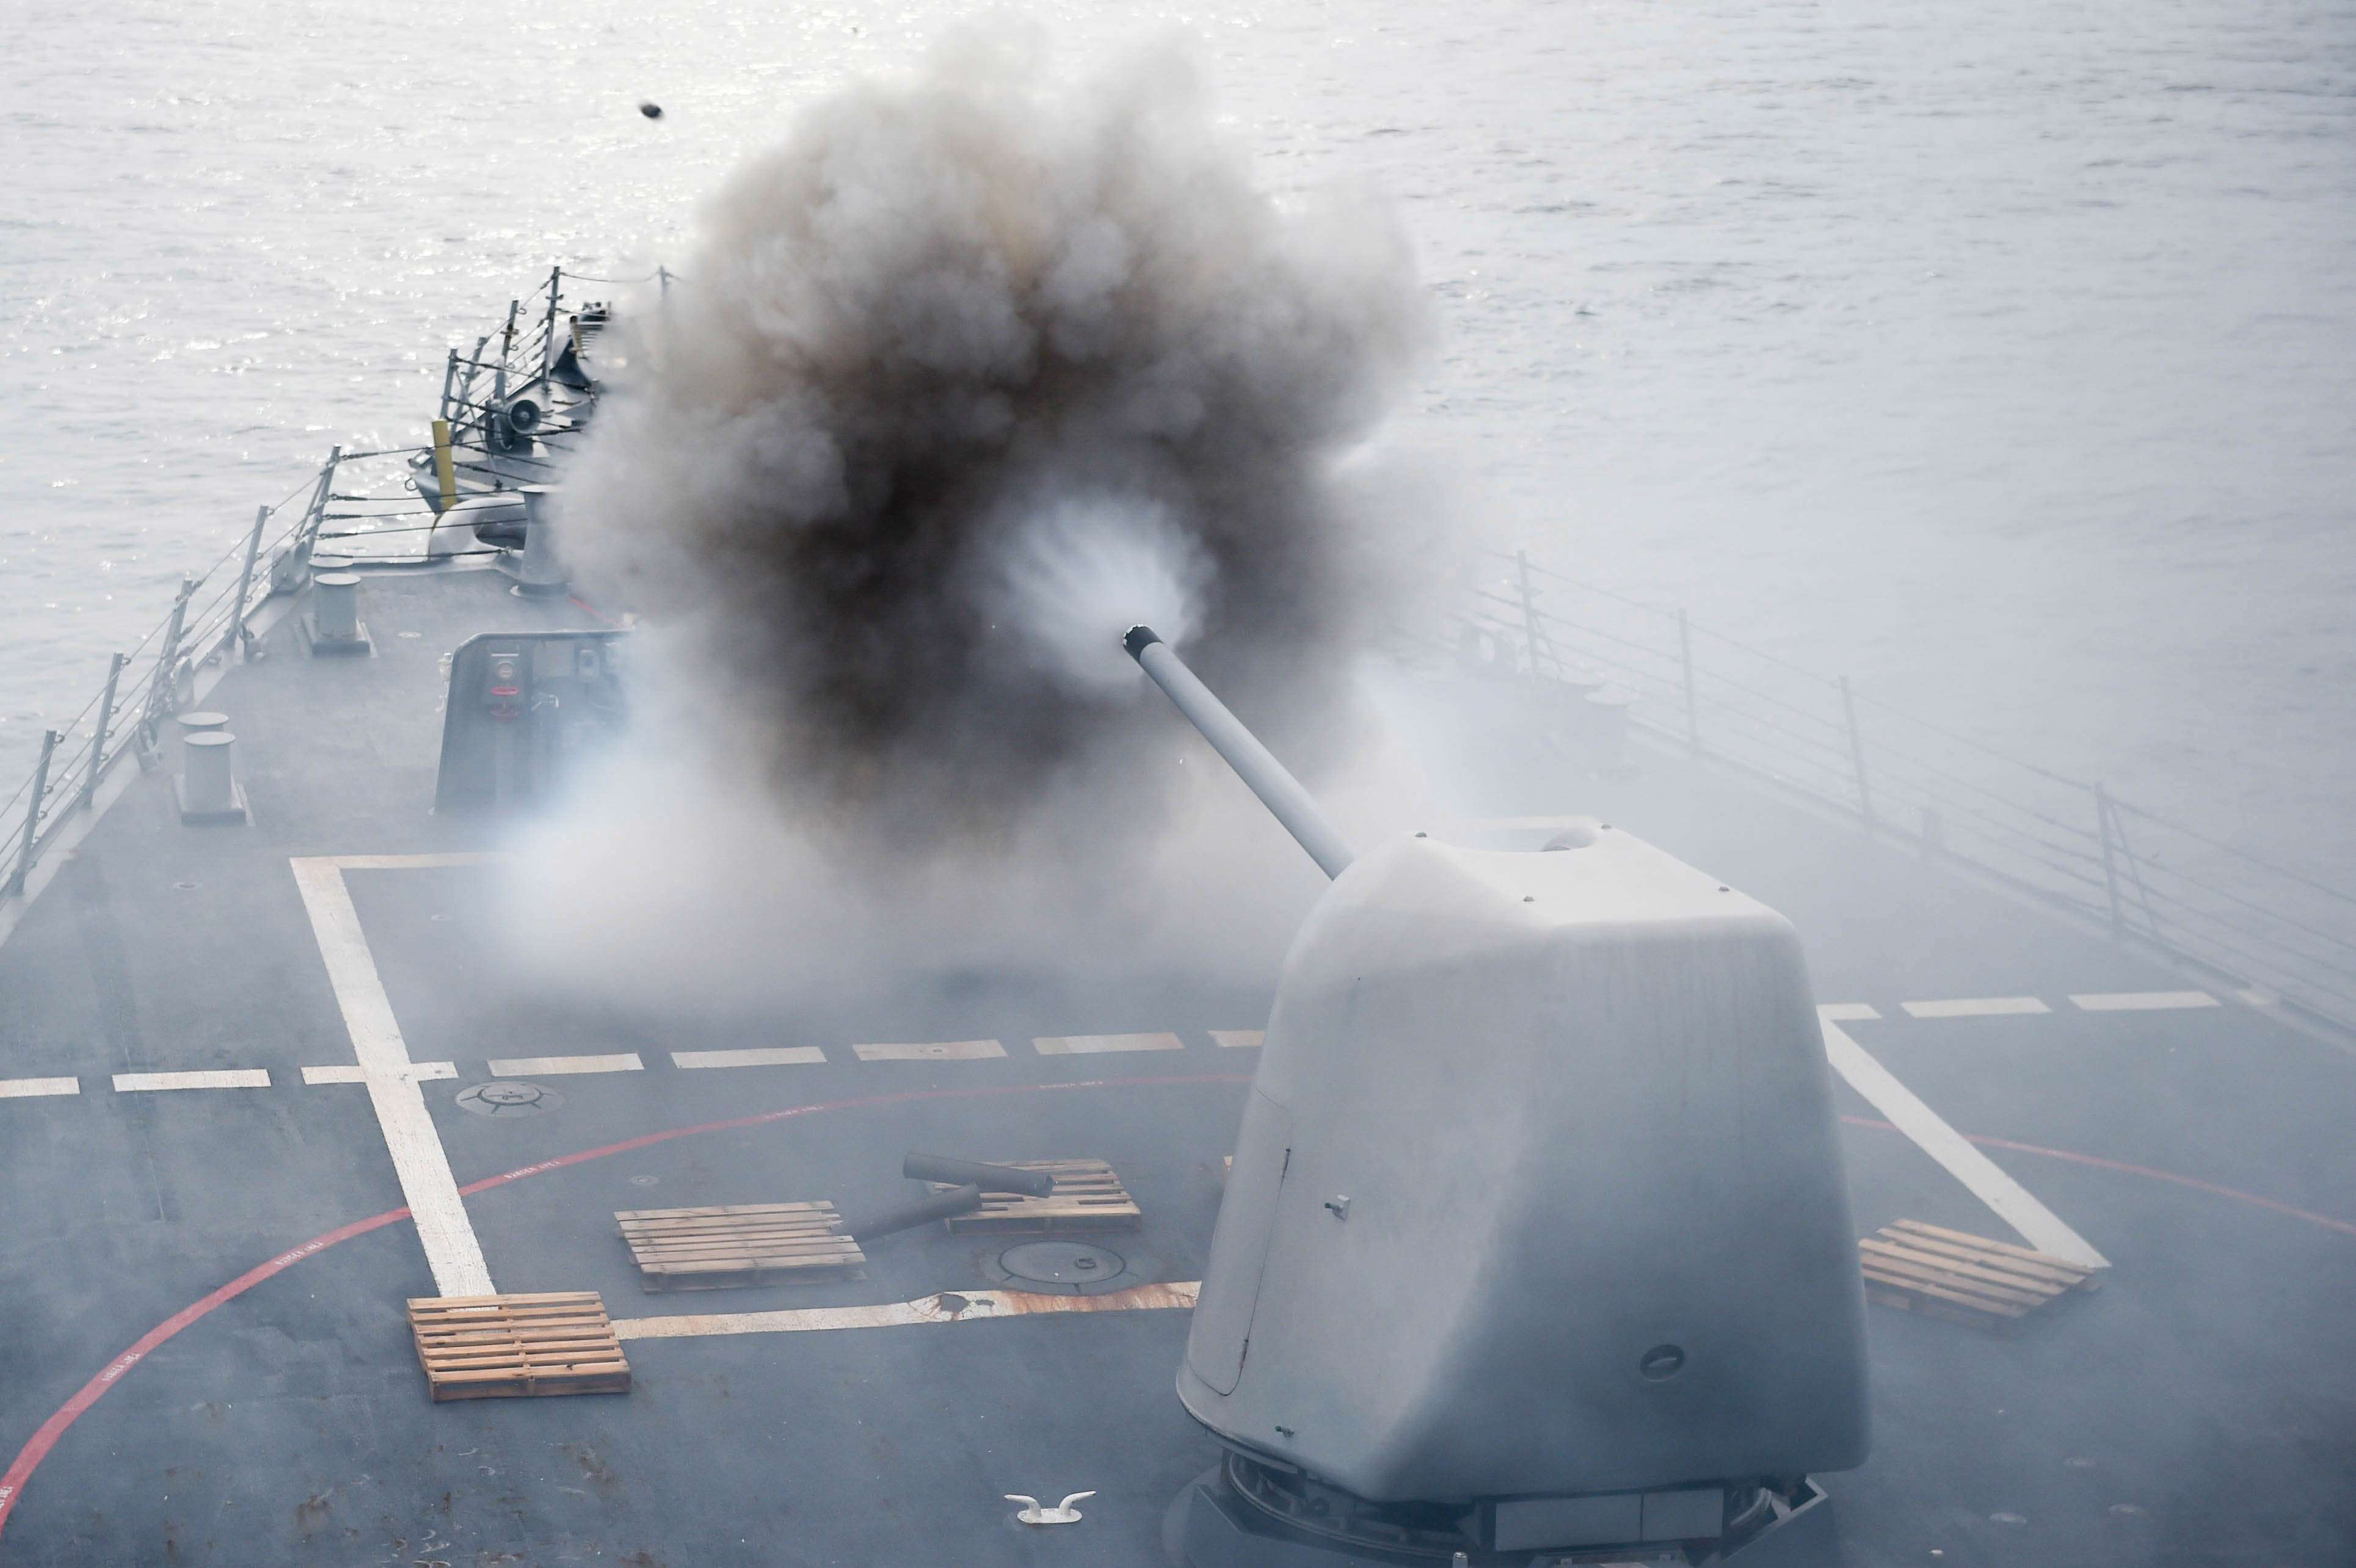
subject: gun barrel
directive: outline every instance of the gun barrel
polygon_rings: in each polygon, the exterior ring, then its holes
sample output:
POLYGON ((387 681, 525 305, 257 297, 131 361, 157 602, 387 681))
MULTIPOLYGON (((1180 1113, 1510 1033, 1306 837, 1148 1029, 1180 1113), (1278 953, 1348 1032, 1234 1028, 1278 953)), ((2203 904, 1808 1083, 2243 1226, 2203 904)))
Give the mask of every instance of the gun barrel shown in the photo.
POLYGON ((1329 877, 1337 879, 1355 859, 1355 852, 1312 795, 1148 625, 1133 625, 1123 641, 1128 652, 1329 877))

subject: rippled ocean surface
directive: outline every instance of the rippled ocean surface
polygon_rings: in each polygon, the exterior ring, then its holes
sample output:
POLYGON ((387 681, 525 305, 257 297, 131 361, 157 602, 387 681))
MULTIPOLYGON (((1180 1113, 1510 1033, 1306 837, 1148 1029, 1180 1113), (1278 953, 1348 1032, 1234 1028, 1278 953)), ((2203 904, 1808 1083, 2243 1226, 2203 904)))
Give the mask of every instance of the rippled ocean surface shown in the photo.
MULTIPOLYGON (((1370 182, 1399 203, 1441 315, 1442 351, 1389 438, 1462 528, 1857 683, 1858 689, 2356 885, 2356 827, 2345 806, 2356 684, 2356 6, 2286 0, 2147 0, 2076 5, 1354 4, 1062 5, 1034 12, 1077 51, 1180 27, 1200 38, 1223 106, 1275 187, 1370 182)), ((328 445, 405 445, 431 416, 445 347, 481 331, 553 262, 623 276, 687 255, 698 198, 818 93, 905 59, 964 7, 704 4, 391 8, 348 0, 119 0, 103 17, 57 0, 0 7, 0 795, 28 767, 39 729, 80 709, 106 666, 167 608, 172 583, 315 469, 328 445)))

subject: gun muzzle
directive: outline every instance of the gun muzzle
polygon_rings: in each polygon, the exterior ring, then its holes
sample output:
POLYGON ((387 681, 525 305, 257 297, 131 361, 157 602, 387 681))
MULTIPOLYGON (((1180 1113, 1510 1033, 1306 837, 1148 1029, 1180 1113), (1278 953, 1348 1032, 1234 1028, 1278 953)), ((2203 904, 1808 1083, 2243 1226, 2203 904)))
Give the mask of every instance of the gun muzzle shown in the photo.
POLYGON ((1355 859, 1355 853, 1311 795, 1150 627, 1140 624, 1129 629, 1123 646, 1317 864, 1330 878, 1338 878, 1355 859))

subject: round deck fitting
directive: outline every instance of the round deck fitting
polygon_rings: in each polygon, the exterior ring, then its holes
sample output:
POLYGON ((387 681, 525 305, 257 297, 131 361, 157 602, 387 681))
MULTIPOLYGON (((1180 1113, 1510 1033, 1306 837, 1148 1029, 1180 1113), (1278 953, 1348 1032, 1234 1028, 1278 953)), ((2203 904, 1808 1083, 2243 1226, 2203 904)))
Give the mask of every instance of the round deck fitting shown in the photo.
POLYGON ((1145 1283, 1142 1274, 1122 1254, 1092 1243, 1059 1239, 1046 1239, 1022 1243, 1007 1248, 986 1262, 985 1270, 994 1279, 1021 1290, 1046 1294, 1095 1295, 1145 1283))
POLYGON ((541 1114, 561 1106, 563 1097, 556 1091, 528 1083, 506 1081, 474 1085, 458 1093, 455 1103, 466 1111, 487 1116, 502 1117, 541 1114))

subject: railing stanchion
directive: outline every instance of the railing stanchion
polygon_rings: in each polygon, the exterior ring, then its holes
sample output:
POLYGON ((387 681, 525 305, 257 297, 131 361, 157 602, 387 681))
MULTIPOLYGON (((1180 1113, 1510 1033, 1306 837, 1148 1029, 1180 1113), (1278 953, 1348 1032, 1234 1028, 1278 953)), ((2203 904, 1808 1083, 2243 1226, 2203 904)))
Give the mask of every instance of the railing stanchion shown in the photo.
POLYGON ((507 400, 507 375, 509 364, 512 357, 515 340, 515 325, 519 307, 519 300, 511 300, 505 326, 502 331, 502 355, 495 370, 492 403, 493 409, 503 408, 507 400))
POLYGON ((271 514, 270 507, 259 507, 248 542, 231 608, 229 624, 219 648, 223 653, 241 649, 244 635, 248 597, 263 532, 271 514))
POLYGON ((2116 870, 2112 807, 2104 785, 2098 782, 2093 787, 2099 831, 2101 861, 2113 933, 2117 938, 2126 936, 2126 924, 2116 870))
POLYGON ((1677 619, 1684 700, 1689 752, 1698 758, 1702 750, 1697 720, 1697 702, 1688 613, 1681 607, 1676 613, 1677 619))
POLYGON ((100 779, 115 703, 120 675, 128 661, 125 656, 118 652, 111 656, 110 667, 98 709, 93 736, 82 781, 74 804, 78 808, 91 805, 100 779))
POLYGON ((56 730, 46 730, 27 805, 16 863, 5 891, 10 895, 20 895, 24 892, 32 862, 43 800, 53 754, 61 736, 56 730))
POLYGON ((290 546, 274 560, 272 570, 272 592, 296 592, 304 586, 316 544, 342 457, 343 446, 336 445, 325 460, 304 517, 292 531, 290 546))
POLYGON ((324 464, 312 507, 304 526, 304 547, 301 553, 304 565, 307 568, 322 528, 327 507, 333 499, 332 490, 342 459, 343 447, 339 444, 333 447, 324 464))
MULTIPOLYGON (((1535 610, 1535 596, 1526 551, 1516 549, 1515 557, 1518 573, 1520 597, 1524 618, 1526 645, 1529 665, 1529 672, 1534 679, 1539 675, 1539 651, 1543 636, 1535 610)), ((1549 660, 1555 664, 1558 675, 1560 661, 1554 657, 1550 644, 1547 650, 1549 660)))
POLYGON ((545 376, 553 361, 554 325, 559 306, 562 270, 561 266, 552 268, 548 285, 548 300, 543 334, 541 375, 545 376))
POLYGON ((1877 825, 1869 786, 1858 724, 1848 677, 1838 677, 1838 686, 1842 701, 1858 796, 1858 807, 1869 829, 1877 825))
POLYGON ((157 741, 157 724, 177 708, 177 668, 187 609, 198 582, 194 577, 184 574, 158 654, 140 723, 140 737, 145 751, 152 752, 157 741))
POLYGON ((466 412, 472 405, 472 388, 490 337, 489 333, 479 336, 471 357, 467 360, 466 372, 457 388, 455 408, 445 412, 444 417, 459 426, 464 424, 466 412))

